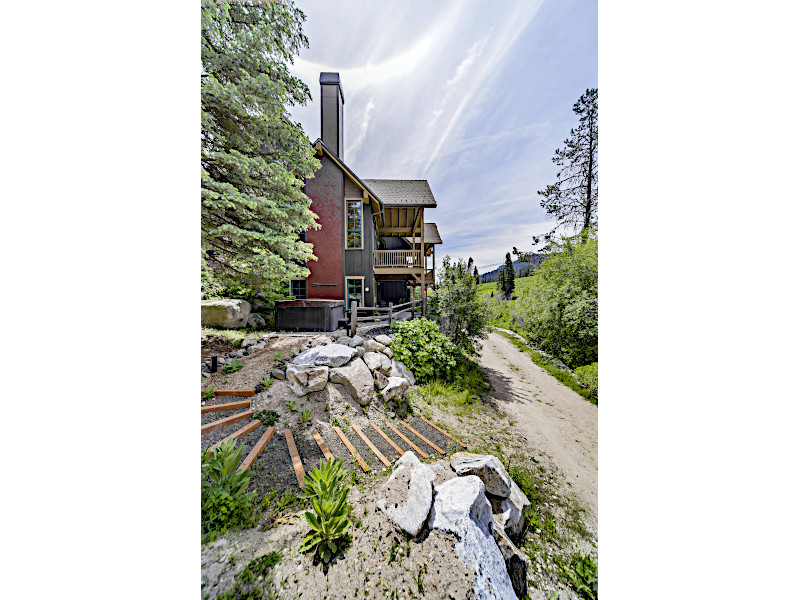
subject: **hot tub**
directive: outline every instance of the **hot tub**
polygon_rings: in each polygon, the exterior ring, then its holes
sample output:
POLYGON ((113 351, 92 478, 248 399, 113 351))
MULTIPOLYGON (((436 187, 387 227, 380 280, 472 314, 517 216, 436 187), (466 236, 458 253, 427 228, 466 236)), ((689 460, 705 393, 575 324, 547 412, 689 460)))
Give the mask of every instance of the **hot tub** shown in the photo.
POLYGON ((277 330, 310 331, 333 331, 337 329, 339 321, 345 318, 345 304, 343 300, 316 299, 308 299, 304 300, 275 301, 275 326, 277 330))

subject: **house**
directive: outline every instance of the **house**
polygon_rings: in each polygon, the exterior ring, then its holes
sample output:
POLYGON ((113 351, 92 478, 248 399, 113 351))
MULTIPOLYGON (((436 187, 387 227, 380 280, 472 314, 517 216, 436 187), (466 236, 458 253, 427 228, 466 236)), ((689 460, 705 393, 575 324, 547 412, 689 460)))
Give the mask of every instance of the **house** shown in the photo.
POLYGON ((407 301, 410 291, 420 288, 424 312, 428 287, 435 287, 435 246, 442 243, 436 224, 425 222, 425 210, 436 208, 436 201, 426 180, 383 179, 360 178, 345 162, 343 136, 344 96, 339 74, 322 72, 320 76, 321 97, 321 136, 313 144, 322 165, 314 177, 306 180, 304 191, 312 200, 311 208, 319 217, 320 230, 305 232, 305 240, 313 244, 318 260, 307 263, 310 273, 309 278, 291 281, 291 294, 300 299, 346 300, 348 308, 354 299, 362 306, 385 306, 390 302, 397 304, 407 301))

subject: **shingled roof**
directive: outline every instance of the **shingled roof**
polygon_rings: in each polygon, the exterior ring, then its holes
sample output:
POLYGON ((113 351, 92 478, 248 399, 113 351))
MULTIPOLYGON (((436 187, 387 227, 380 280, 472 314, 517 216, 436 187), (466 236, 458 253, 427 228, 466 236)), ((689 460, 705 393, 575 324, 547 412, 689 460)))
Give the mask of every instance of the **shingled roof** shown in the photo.
MULTIPOLYGON (((438 231, 437 225, 434 223, 424 223, 424 234, 425 244, 442 244, 442 241, 438 231)), ((410 237, 405 237, 404 239, 413 245, 414 244, 418 244, 421 240, 417 237, 412 238, 410 237)))
POLYGON ((413 206, 436 207, 436 202, 426 180, 403 180, 381 179, 363 179, 364 183, 377 195, 383 205, 388 206, 413 206))

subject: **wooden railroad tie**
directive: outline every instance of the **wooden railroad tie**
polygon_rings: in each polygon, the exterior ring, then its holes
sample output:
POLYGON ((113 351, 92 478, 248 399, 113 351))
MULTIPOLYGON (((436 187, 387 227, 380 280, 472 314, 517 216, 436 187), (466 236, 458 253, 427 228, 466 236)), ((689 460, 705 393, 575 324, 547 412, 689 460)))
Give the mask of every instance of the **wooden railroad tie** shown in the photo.
POLYGON ((211 412, 218 412, 250 408, 251 400, 244 400, 242 401, 238 401, 207 406, 201 406, 201 414, 205 414, 211 412))
POLYGON ((232 439, 234 440, 238 440, 253 431, 261 425, 260 420, 256 419, 221 440, 210 447, 209 450, 219 447, 224 443, 232 439))
POLYGON ((316 429, 312 427, 311 432, 314 439, 317 444, 325 457, 326 460, 330 461, 334 460, 334 457, 325 443, 323 439, 316 429))
POLYGON ((419 418, 435 429, 444 435, 457 443, 466 450, 467 446, 463 443, 449 434, 445 431, 427 419, 423 415, 419 418))
POLYGON ((429 458, 429 455, 418 447, 410 440, 393 426, 389 421, 385 421, 386 425, 393 431, 402 439, 412 447, 418 454, 424 458, 429 458))
MULTIPOLYGON (((214 393, 215 396, 226 396, 247 397, 251 397, 255 395, 255 389, 236 389, 234 390, 215 390, 214 393)), ((201 398, 204 397, 201 391, 201 398)))
POLYGON ((275 432, 275 426, 270 426, 250 451, 238 469, 238 471, 243 471, 250 468, 252 464, 263 450, 275 432))
POLYGON ((339 427, 333 426, 334 431, 335 431, 343 443, 361 467, 364 472, 370 471, 370 468, 359 454, 345 435, 339 427))
POLYGON ((201 426, 201 436, 245 419, 251 418, 253 414, 251 410, 247 410, 224 418, 201 426))
POLYGON ((352 425, 353 429, 369 448, 378 458, 386 467, 390 467, 391 463, 387 459, 366 435, 362 432, 358 426, 352 425))
POLYGON ((401 420, 400 423, 409 430, 422 440, 441 454, 446 455, 445 451, 422 435, 404 421, 401 420))
POLYGON ((370 422, 370 424, 376 432, 380 435, 393 447, 398 454, 402 456, 404 452, 400 447, 379 428, 374 423, 370 422))
POLYGON ((304 486, 304 482, 305 472, 293 438, 292 432, 287 428, 284 433, 291 458, 293 468, 295 472, 300 489, 304 486))

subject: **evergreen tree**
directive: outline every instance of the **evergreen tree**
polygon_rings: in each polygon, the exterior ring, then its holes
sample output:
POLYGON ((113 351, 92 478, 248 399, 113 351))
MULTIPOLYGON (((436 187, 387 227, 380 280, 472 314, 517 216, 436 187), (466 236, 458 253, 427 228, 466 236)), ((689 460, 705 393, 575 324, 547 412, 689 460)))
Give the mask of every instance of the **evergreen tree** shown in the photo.
POLYGON ((312 245, 299 240, 298 234, 319 226, 310 207, 311 200, 303 193, 304 178, 312 177, 320 165, 300 125, 290 120, 287 106, 306 103, 311 97, 308 87, 298 78, 290 75, 287 66, 301 47, 308 47, 308 40, 301 30, 305 15, 289 0, 278 2, 201 0, 201 235, 204 293, 210 288, 207 283, 213 279, 217 290, 225 288, 228 293, 251 295, 262 289, 274 299, 281 283, 292 277, 307 277, 309 272, 304 263, 313 259, 312 245))
POLYGON ((503 285, 502 289, 510 299, 512 295, 515 285, 515 273, 513 264, 510 253, 506 253, 505 266, 500 271, 503 275, 503 285))
POLYGON ((497 275, 496 286, 499 291, 504 291, 505 287, 505 268, 500 268, 497 275))
POLYGON ((570 131, 569 138, 565 140, 563 148, 556 150, 552 160, 559 168, 556 182, 537 193, 541 196, 541 205, 547 213, 557 219, 558 225, 552 230, 542 236, 533 236, 534 246, 543 242, 549 245, 553 241, 553 237, 559 228, 582 234, 582 244, 588 240, 588 229, 598 226, 598 90, 594 88, 586 91, 574 105, 573 110, 579 117, 579 125, 570 131))
POLYGON ((480 278, 477 267, 475 265, 473 274, 476 282, 476 284, 480 284, 480 278))

